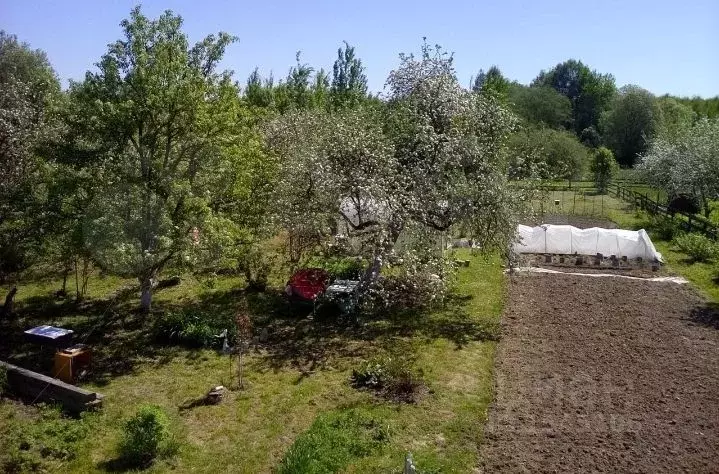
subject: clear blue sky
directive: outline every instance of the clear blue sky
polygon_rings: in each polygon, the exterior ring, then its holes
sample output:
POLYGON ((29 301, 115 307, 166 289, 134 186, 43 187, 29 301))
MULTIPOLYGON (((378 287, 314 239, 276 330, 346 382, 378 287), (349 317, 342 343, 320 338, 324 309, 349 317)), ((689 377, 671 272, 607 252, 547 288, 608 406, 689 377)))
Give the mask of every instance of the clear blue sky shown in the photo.
MULTIPOLYGON (((598 71, 613 73, 618 85, 637 84, 657 94, 699 95, 705 97, 719 95, 719 0, 632 0, 560 1, 556 0, 438 1, 421 0, 411 1, 310 1, 269 0, 239 1, 204 0, 190 1, 144 1, 143 12, 154 18, 167 8, 182 15, 192 42, 222 29, 239 37, 241 41, 229 48, 224 63, 242 83, 256 65, 264 74, 273 71, 276 78, 283 77, 294 63, 295 52, 301 49, 303 61, 317 68, 330 69, 343 39, 355 46, 366 67, 370 88, 380 92, 389 71, 398 64, 398 52, 418 51, 423 36, 455 53, 458 76, 465 85, 478 69, 497 64, 508 77, 527 84, 541 71, 569 58, 578 58, 598 71)), ((45 50, 64 84, 70 79, 81 79, 106 50, 106 44, 121 37, 119 23, 137 2, 120 0, 64 0, 60 1, 0 0, 0 27, 36 47, 45 50)))

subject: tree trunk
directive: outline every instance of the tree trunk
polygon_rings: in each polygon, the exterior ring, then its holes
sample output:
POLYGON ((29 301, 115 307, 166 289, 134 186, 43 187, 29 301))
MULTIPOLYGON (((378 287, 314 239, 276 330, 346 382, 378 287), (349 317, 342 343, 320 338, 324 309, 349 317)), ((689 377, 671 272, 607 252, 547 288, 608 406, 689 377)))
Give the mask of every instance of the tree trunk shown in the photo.
POLYGON ((68 276, 71 270, 68 266, 65 266, 64 270, 63 271, 63 279, 61 293, 64 295, 68 294, 67 293, 67 282, 68 276))
POLYGON ((385 256, 394 248, 403 228, 402 224, 394 224, 390 226, 387 238, 377 246, 371 263, 360 280, 358 287, 358 305, 365 292, 377 279, 380 275, 381 269, 385 256))
POLYGON ((152 275, 147 275, 140 278, 140 290, 141 288, 140 307, 143 313, 148 313, 151 309, 152 293, 153 277, 152 275))
POLYGON ((0 308, 0 317, 4 318, 8 317, 12 314, 13 310, 14 298, 17 292, 17 287, 13 286, 10 291, 7 295, 5 299, 4 304, 2 308, 0 308))

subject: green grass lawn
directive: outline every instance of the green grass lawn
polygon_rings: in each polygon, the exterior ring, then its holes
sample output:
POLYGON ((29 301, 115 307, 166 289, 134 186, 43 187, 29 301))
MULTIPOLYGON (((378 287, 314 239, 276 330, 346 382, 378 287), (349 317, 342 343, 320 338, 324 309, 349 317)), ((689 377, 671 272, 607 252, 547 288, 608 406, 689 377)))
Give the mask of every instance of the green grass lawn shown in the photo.
POLYGON ((597 194, 594 188, 582 188, 571 190, 547 190, 541 193, 539 197, 532 201, 532 209, 537 215, 548 214, 577 215, 586 216, 605 217, 615 210, 620 210, 626 207, 623 202, 617 200, 608 195, 597 194))
MULTIPOLYGON (((295 472, 311 456, 314 471, 375 472, 400 471, 406 452, 412 452, 420 472, 471 472, 478 464, 478 448, 492 393, 492 368, 500 317, 505 297, 504 276, 498 259, 485 259, 462 250, 457 257, 471 259, 470 267, 459 270, 455 293, 446 306, 427 313, 368 321, 358 328, 322 321, 271 313, 275 295, 245 295, 241 279, 220 277, 211 284, 201 279, 185 278, 180 286, 157 292, 155 311, 178 307, 200 307, 212 311, 232 311, 240 299, 247 297, 257 330, 268 327, 271 341, 260 350, 253 350, 245 362, 248 390, 232 389, 222 405, 185 408, 215 385, 236 386, 230 359, 213 351, 156 346, 147 336, 148 323, 132 312, 137 302, 134 291, 118 292, 121 287, 135 285, 133 281, 93 278, 90 283, 87 302, 79 308, 54 302, 48 295, 60 286, 56 280, 21 286, 17 306, 22 318, 12 330, 35 324, 52 323, 77 328, 80 335, 92 331, 91 341, 100 367, 98 376, 84 385, 105 395, 103 410, 86 419, 66 421, 87 426, 88 435, 71 441, 73 456, 45 460, 48 469, 57 472, 89 472, 115 469, 122 424, 143 403, 157 404, 168 411, 181 438, 181 449, 175 459, 157 462, 148 472, 275 472, 295 472), (409 358, 423 373, 430 391, 414 405, 389 401, 349 386, 351 370, 376 354, 409 358)), ((31 408, 8 401, 0 401, 0 416, 12 414, 15 421, 0 429, 0 463, 4 452, 18 452, 13 430, 27 422, 42 428, 44 422, 31 408)), ((3 349, 2 357, 29 364, 38 362, 25 346, 3 349)), ((31 452, 42 452, 32 446, 46 439, 39 436, 30 440, 31 452)))

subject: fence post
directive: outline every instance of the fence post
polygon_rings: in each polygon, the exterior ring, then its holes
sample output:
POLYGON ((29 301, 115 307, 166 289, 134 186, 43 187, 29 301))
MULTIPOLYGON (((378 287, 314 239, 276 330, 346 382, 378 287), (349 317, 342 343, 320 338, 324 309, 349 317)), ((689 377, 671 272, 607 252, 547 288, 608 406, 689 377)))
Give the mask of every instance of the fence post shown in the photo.
POLYGON ((407 453, 405 457, 405 460, 403 474, 416 474, 416 468, 413 462, 413 461, 411 453, 407 453))

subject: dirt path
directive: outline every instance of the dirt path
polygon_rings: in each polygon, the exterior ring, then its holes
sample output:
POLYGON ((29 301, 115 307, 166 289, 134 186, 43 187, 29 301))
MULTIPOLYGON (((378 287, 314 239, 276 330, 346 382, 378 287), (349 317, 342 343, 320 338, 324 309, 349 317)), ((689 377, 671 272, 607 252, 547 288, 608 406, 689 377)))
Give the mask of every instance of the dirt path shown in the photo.
POLYGON ((497 390, 495 403, 491 408, 482 449, 483 472, 719 472, 719 329, 693 318, 694 310, 705 305, 688 285, 549 274, 529 274, 515 277, 510 289, 510 299, 503 320, 503 338, 499 346, 496 369, 497 390))

